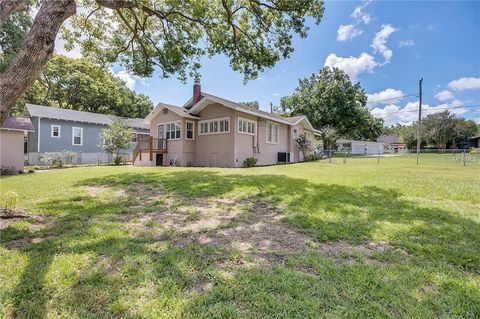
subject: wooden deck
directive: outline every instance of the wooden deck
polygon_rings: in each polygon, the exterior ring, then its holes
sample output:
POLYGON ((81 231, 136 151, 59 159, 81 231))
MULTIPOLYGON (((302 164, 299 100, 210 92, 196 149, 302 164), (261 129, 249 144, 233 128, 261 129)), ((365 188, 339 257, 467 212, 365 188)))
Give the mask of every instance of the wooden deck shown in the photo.
POLYGON ((138 155, 139 160, 142 160, 142 153, 149 153, 149 160, 153 162, 153 154, 162 154, 167 153, 167 139, 159 139, 151 137, 144 137, 137 141, 137 144, 133 152, 133 162, 134 164, 136 159, 138 155))

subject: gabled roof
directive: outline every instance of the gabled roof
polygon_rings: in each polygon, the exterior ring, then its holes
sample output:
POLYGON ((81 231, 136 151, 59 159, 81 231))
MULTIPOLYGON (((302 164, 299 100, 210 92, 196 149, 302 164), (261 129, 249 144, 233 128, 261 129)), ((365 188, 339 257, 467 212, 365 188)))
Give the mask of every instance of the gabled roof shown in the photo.
POLYGON ((310 129, 313 131, 315 131, 315 130, 306 116, 302 115, 301 116, 297 116, 286 118, 292 125, 296 125, 302 122, 310 129))
POLYGON ((1 124, 0 129, 10 130, 23 131, 34 131, 34 128, 30 119, 29 118, 19 117, 7 117, 4 121, 2 125, 1 124))
POLYGON ((255 109, 250 108, 240 103, 237 103, 208 93, 202 92, 203 98, 188 111, 192 114, 197 114, 212 102, 218 103, 235 110, 265 118, 274 121, 286 124, 292 124, 288 119, 275 114, 255 109))
POLYGON ((389 144, 400 143, 400 137, 396 135, 382 135, 377 138, 377 142, 379 142, 389 144))
MULTIPOLYGON (((27 104, 27 108, 30 116, 35 117, 49 118, 54 119, 72 121, 106 125, 110 124, 117 116, 103 114, 80 111, 73 110, 60 108, 56 107, 51 107, 31 104, 27 104)), ((123 118, 131 127, 136 128, 145 129, 149 129, 149 123, 145 119, 133 118, 123 118)))
POLYGON ((188 110, 183 107, 181 107, 169 104, 163 103, 159 103, 147 116, 145 119, 146 121, 150 121, 162 108, 166 108, 170 110, 176 114, 182 117, 184 117, 198 119, 198 117, 190 114, 189 115, 188 110))

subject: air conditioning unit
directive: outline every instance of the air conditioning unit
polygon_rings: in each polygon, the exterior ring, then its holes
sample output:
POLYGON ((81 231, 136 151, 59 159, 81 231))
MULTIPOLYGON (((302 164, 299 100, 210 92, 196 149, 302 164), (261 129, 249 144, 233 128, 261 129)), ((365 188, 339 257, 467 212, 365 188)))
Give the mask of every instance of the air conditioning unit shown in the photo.
POLYGON ((288 163, 290 162, 291 154, 288 152, 278 152, 277 158, 277 162, 280 163, 288 163))

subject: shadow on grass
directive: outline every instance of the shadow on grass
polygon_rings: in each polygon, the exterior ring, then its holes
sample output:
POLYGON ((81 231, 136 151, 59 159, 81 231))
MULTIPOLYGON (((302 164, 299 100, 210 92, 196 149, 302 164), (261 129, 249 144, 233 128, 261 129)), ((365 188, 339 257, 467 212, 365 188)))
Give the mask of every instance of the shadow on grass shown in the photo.
MULTIPOLYGON (((80 181, 76 186, 99 186, 123 191, 127 197, 110 201, 89 196, 49 199, 37 205, 41 211, 56 216, 51 226, 30 234, 45 240, 15 248, 27 254, 28 263, 11 297, 14 317, 25 318, 41 318, 47 315, 47 305, 59 298, 53 291, 46 277, 59 256, 88 256, 79 269, 65 269, 76 277, 64 286, 61 298, 63 304, 57 305, 70 316, 89 317, 136 317, 131 304, 146 297, 144 293, 158 296, 155 302, 135 306, 147 308, 150 316, 155 317, 155 309, 194 317, 285 316, 310 317, 326 310, 347 305, 353 306, 362 300, 361 296, 344 295, 345 300, 339 301, 339 291, 357 284, 356 293, 371 294, 372 300, 356 310, 356 315, 373 313, 390 315, 392 304, 398 314, 409 314, 408 306, 398 300, 406 299, 416 303, 412 295, 402 295, 402 290, 394 291, 383 282, 384 278, 373 268, 363 265, 366 278, 371 282, 358 283, 358 278, 351 273, 359 270, 353 266, 340 266, 333 268, 332 264, 312 257, 324 283, 329 282, 332 286, 324 286, 313 276, 287 268, 238 270, 229 280, 221 276, 220 264, 235 257, 232 249, 192 246, 181 249, 170 244, 172 237, 156 238, 147 235, 132 234, 118 224, 132 203, 132 197, 157 196, 159 192, 167 196, 220 198, 230 196, 247 197, 262 201, 270 201, 285 207, 285 220, 320 241, 346 241, 354 243, 373 240, 387 223, 398 225, 390 237, 391 244, 404 249, 423 262, 443 262, 471 271, 479 271, 480 228, 478 224, 448 211, 418 206, 401 198, 399 193, 374 187, 354 188, 336 185, 313 184, 305 180, 276 175, 221 175, 210 171, 172 171, 165 174, 120 174, 80 181), (191 294, 194 285, 208 280, 213 283, 214 289, 191 294), (146 281, 153 284, 148 292, 137 291, 146 281), (325 296, 324 301, 316 301, 320 290, 325 296)), ((426 310, 448 309, 450 300, 447 295, 445 305, 425 304, 426 310)), ((452 292, 459 295, 469 294, 462 286, 452 292)), ((2 244, 10 250, 9 240, 2 240, 2 244)))

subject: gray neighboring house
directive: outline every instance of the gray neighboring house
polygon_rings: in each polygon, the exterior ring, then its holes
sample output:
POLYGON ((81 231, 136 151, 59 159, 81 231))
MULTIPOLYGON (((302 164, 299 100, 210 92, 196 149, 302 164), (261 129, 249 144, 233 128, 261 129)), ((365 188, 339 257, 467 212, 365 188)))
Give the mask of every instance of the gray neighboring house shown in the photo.
MULTIPOLYGON (((34 132, 29 132, 27 136, 26 159, 29 164, 33 165, 42 164, 40 158, 46 153, 60 152, 65 150, 77 153, 74 160, 74 164, 83 164, 104 163, 112 160, 112 156, 108 154, 100 147, 99 135, 101 130, 107 128, 107 125, 112 122, 115 117, 110 115, 86 112, 31 104, 27 104, 27 109, 34 127, 34 132)), ((149 135, 149 123, 142 119, 125 119, 137 134, 137 138, 145 134, 149 135)), ((130 150, 126 150, 126 159, 130 161, 133 148, 130 150)))

